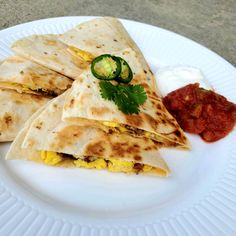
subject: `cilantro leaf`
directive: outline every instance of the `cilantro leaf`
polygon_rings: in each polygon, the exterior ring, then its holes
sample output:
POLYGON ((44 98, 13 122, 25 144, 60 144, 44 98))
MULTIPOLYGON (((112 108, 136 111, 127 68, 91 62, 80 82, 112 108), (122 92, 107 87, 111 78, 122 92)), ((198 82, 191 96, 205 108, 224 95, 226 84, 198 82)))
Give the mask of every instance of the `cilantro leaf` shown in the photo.
POLYGON ((116 89, 117 90, 115 86, 111 83, 106 81, 101 81, 99 84, 100 88, 100 92, 102 97, 103 98, 107 100, 114 100, 114 93, 116 93, 116 89))
POLYGON ((117 84, 119 85, 114 85, 111 83, 106 81, 102 81, 99 83, 100 87, 101 96, 105 99, 113 101, 117 106, 119 110, 126 114, 133 114, 133 113, 137 114, 140 112, 139 107, 139 105, 141 105, 146 101, 147 97, 146 93, 142 85, 125 85, 117 84))

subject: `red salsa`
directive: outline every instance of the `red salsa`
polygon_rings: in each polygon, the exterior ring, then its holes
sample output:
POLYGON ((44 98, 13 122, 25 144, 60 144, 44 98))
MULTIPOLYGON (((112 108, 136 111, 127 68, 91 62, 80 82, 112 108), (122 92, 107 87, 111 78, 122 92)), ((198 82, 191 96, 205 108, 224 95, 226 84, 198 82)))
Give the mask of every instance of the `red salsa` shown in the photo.
POLYGON ((168 94, 163 100, 164 104, 169 112, 174 116, 184 131, 192 133, 199 134, 202 138, 204 140, 208 142, 213 142, 218 140, 226 136, 233 129, 236 122, 236 106, 234 103, 230 102, 224 97, 212 91, 199 88, 199 83, 191 84, 176 90, 168 94))

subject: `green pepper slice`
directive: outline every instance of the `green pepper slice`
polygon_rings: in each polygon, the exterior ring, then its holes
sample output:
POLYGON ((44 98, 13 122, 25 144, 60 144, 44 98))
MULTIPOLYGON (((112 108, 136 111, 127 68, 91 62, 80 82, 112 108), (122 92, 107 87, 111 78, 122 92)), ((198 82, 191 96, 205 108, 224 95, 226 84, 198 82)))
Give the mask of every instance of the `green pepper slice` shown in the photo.
POLYGON ((121 71, 121 64, 120 60, 116 57, 109 54, 104 54, 97 57, 92 61, 91 66, 91 71, 94 76, 98 79, 103 80, 113 80, 120 75, 121 71))
POLYGON ((129 83, 133 78, 133 73, 130 67, 126 61, 122 58, 120 57, 116 57, 120 60, 121 66, 121 70, 120 75, 115 79, 119 82, 124 83, 129 83))

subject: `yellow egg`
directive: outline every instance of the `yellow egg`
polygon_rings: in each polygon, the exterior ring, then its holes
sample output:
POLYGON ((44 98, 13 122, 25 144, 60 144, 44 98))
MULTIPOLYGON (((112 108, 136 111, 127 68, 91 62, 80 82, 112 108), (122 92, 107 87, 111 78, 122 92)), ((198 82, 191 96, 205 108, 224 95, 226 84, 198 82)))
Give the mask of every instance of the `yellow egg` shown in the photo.
POLYGON ((109 171, 118 172, 133 172, 133 168, 134 164, 135 163, 126 161, 113 158, 111 159, 109 159, 108 168, 109 171))
POLYGON ((68 49, 68 51, 74 55, 74 56, 78 56, 82 58, 84 60, 88 62, 92 61, 94 57, 93 55, 85 51, 79 49, 72 46, 71 45, 68 49))
POLYGON ((114 122, 105 121, 104 120, 103 125, 111 127, 117 127, 120 125, 118 123, 114 122))
POLYGON ((63 160, 61 156, 59 156, 56 152, 46 151, 41 151, 41 158, 45 164, 49 165, 53 165, 52 166, 57 164, 63 160))
POLYGON ((87 162, 81 159, 77 159, 79 160, 75 160, 74 163, 77 167, 82 167, 90 169, 94 168, 99 169, 106 169, 107 165, 106 161, 103 159, 97 159, 93 161, 89 162, 87 162))

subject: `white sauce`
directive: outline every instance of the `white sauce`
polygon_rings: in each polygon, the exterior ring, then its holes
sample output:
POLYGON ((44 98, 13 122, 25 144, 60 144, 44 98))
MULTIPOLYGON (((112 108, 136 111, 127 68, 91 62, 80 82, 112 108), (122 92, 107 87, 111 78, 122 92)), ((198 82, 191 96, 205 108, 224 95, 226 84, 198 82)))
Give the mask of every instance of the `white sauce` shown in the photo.
POLYGON ((175 67, 165 67, 161 69, 156 72, 155 76, 157 80, 157 86, 160 93, 163 97, 167 95, 169 93, 177 89, 192 83, 199 83, 201 87, 210 90, 214 89, 212 87, 206 79, 203 74, 199 69, 193 67, 181 66, 177 66, 175 67))

